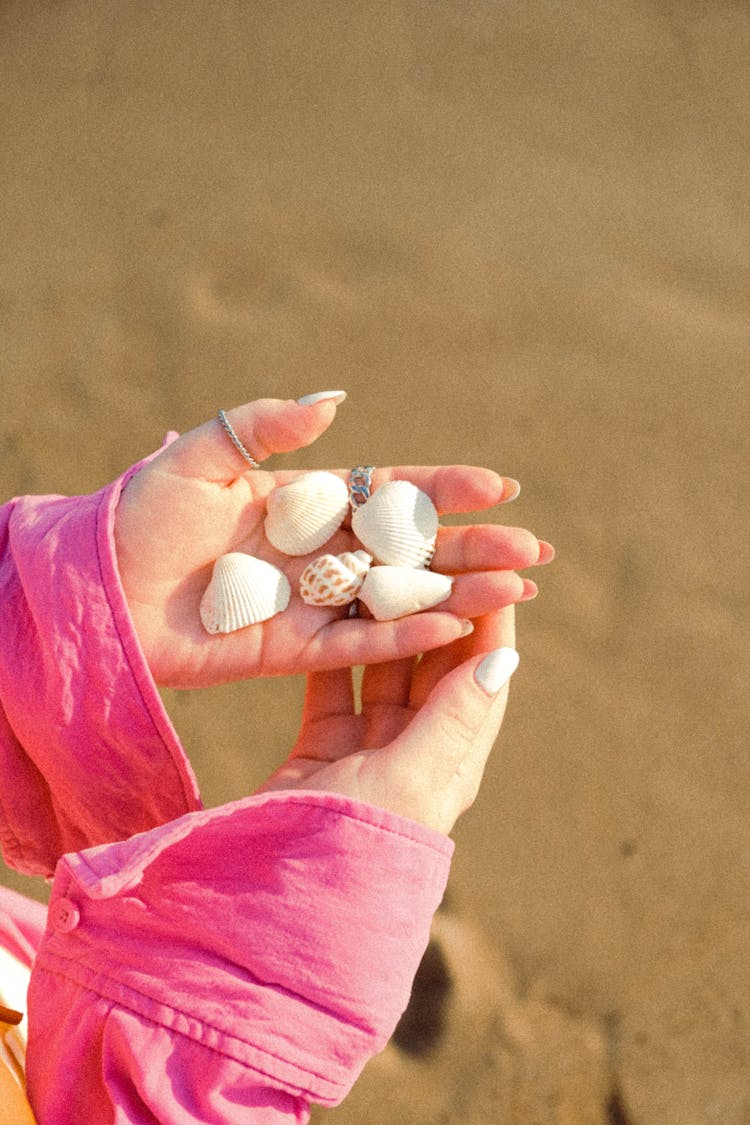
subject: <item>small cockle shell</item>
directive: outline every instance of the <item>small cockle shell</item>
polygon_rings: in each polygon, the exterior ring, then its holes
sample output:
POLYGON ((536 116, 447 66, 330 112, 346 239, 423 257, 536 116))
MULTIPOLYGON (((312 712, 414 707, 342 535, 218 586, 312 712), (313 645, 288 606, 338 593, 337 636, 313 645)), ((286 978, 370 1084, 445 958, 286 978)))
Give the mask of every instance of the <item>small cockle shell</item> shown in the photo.
POLYGON ((438 527, 438 514, 429 496, 410 482, 401 480, 384 483, 368 500, 354 512, 352 518, 352 529, 357 538, 380 564, 418 568, 428 566, 434 551, 438 527))
POLYGON ((373 557, 362 550, 338 555, 324 554, 307 566, 300 579, 300 595, 307 604, 321 606, 344 606, 355 600, 373 557))
POLYGON ((220 557, 215 563, 211 580, 201 600, 200 609, 201 620, 207 632, 224 634, 267 620, 287 608, 291 594, 290 585, 285 575, 271 564, 240 552, 233 552, 220 557))
POLYGON ((274 547, 288 555, 297 556, 311 553, 325 544, 340 526, 348 510, 348 488, 342 479, 326 471, 315 471, 304 475, 291 483, 275 489, 268 497, 265 525, 266 535, 274 547))
POLYGON ((435 572, 407 567, 373 566, 367 573, 358 596, 378 621, 391 620, 435 606, 449 597, 452 587, 452 578, 435 572))

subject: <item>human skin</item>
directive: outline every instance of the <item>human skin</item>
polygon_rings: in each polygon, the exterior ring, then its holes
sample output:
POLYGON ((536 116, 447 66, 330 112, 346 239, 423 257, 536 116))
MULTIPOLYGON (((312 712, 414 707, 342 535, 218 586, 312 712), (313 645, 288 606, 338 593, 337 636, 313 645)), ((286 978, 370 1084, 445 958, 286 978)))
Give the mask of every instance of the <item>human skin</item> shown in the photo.
MULTIPOLYGON (((440 528, 432 569, 454 576, 453 593, 438 609, 389 622, 347 618, 345 609, 307 606, 296 593, 300 573, 315 555, 291 558, 276 550, 264 535, 265 500, 273 489, 294 479, 300 472, 251 470, 214 419, 169 444, 128 481, 117 508, 115 534, 120 575, 138 636, 155 680, 164 687, 194 688, 256 676, 309 673, 392 661, 437 649, 458 639, 468 629, 467 621, 536 595, 536 585, 516 570, 550 561, 552 548, 524 529, 486 524, 440 528), (267 622, 227 635, 210 635, 202 628, 198 609, 216 557, 237 549, 277 565, 289 578, 293 593, 288 609, 267 622)), ((333 422, 338 404, 329 397, 301 404, 293 400, 262 399, 227 412, 234 429, 257 460, 310 445, 333 422)), ((489 469, 470 466, 418 467, 379 468, 373 476, 373 488, 390 479, 408 479, 430 495, 439 513, 484 511, 517 495, 516 483, 489 469)), ((325 547, 335 553, 356 548, 357 543, 346 524, 325 547)), ((349 470, 334 470, 346 480, 349 470)))
POLYGON ((362 678, 360 707, 356 702, 350 669, 309 674, 300 735, 286 762, 272 776, 261 790, 300 788, 333 791, 380 807, 449 834, 459 816, 469 808, 478 793, 487 760, 500 731, 507 703, 509 678, 516 663, 514 609, 512 605, 476 620, 472 634, 426 654, 421 660, 406 658, 367 667, 362 678))

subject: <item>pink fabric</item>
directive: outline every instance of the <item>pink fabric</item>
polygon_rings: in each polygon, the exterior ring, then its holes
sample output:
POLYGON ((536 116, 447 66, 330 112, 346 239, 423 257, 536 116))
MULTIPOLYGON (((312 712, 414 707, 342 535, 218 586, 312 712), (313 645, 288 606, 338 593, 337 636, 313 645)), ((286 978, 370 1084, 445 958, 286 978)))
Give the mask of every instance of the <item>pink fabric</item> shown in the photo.
POLYGON ((46 926, 46 908, 38 902, 29 899, 5 887, 0 887, 0 946, 6 950, 28 967, 32 965, 46 926))
MULTIPOLYGON (((27 1061, 29 1094, 39 1125, 176 1125, 305 1122, 311 1101, 334 1105, 344 1097, 367 1059, 386 1042, 408 1001, 411 983, 429 935, 430 920, 444 892, 453 845, 449 838, 376 808, 323 792, 268 793, 210 810, 201 809, 193 776, 138 646, 118 578, 112 535, 114 509, 125 478, 96 495, 72 500, 55 497, 18 500, 0 511, 0 834, 9 860, 25 871, 50 872, 60 856, 44 935, 32 973, 27 1061)), ((9 892, 0 892, 0 942, 29 962, 39 941, 43 909, 9 892)))
POLYGON ((51 876, 61 854, 142 831, 200 806, 194 775, 160 699, 135 635, 117 572, 113 535, 114 511, 127 475, 91 497, 68 498, 51 496, 20 498, 0 509, 0 838, 7 863, 25 873, 51 876))
POLYGON ((30 1035, 27 1070, 31 1101, 41 1121, 65 1125, 82 1120, 144 1122, 240 1121, 239 1108, 266 1104, 270 1120, 304 1120, 309 1101, 333 1105, 343 1098, 367 1059, 385 1044, 408 1000, 412 980, 427 942, 431 917, 443 894, 452 844, 447 838, 389 813, 331 794, 297 792, 252 797, 218 809, 195 813, 132 840, 63 858, 55 880, 48 931, 38 956, 30 993, 30 1035), (86 1074, 72 1094, 67 1074, 86 1074), (125 1096, 130 1116, 113 1116, 125 1096))

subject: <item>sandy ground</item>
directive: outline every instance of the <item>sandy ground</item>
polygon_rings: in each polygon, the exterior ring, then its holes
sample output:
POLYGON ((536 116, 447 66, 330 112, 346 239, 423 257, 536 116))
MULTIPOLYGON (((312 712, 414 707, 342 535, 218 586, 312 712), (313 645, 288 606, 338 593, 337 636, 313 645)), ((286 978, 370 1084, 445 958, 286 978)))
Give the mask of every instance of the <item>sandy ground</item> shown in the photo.
MULTIPOLYGON (((541 597, 519 612, 521 661, 509 715, 479 802, 459 826, 450 906, 437 923, 432 957, 440 970, 415 1001, 431 1030, 426 1041, 408 1031, 367 1069, 349 1102, 320 1121, 454 1125, 746 1125, 750 1120, 747 689, 746 437, 750 286, 749 10, 739 3, 656 0, 349 2, 25 3, 7 0, 0 7, 0 280, 2 493, 91 491, 158 443, 167 427, 186 428, 226 406, 263 394, 287 396, 343 385, 351 395, 334 429, 296 465, 468 461, 488 464, 524 482, 520 501, 496 517, 526 524, 558 546, 558 562, 541 576, 541 597)), ((291 743, 301 683, 290 681, 167 698, 211 804, 255 787, 291 743)))

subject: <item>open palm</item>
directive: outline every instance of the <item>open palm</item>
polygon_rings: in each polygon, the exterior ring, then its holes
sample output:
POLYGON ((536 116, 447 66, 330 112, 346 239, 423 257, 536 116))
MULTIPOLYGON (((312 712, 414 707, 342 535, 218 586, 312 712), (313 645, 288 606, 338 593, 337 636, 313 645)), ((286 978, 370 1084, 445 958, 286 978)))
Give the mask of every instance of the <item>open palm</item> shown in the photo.
POLYGON ((511 650, 515 642, 513 606, 478 619, 473 634, 418 658, 406 658, 365 668, 358 702, 349 668, 309 674, 300 735, 288 758, 262 787, 261 791, 295 789, 332 791, 382 808, 448 833, 459 815, 471 805, 478 791, 486 761, 499 731, 507 700, 507 686, 491 697, 479 687, 473 675, 481 655, 501 647, 511 650))
MULTIPOLYGON (((315 555, 291 558, 277 551, 264 535, 266 500, 272 490, 293 480, 299 472, 249 470, 216 422, 212 421, 172 442, 128 481, 117 508, 115 534, 121 579, 144 654, 158 684, 175 687, 199 687, 253 676, 290 674, 388 661, 437 648, 460 637, 465 621, 533 595, 535 586, 515 573, 515 569, 546 561, 552 550, 524 529, 487 525, 441 528, 432 569, 456 576, 451 597, 436 610, 385 623, 347 617, 347 609, 307 606, 298 595, 298 576, 315 555), (292 597, 287 610, 268 621, 228 635, 208 635, 200 622, 199 604, 217 557, 234 549, 260 557, 282 569, 290 581, 292 597)), ((336 407, 328 400, 304 407, 292 401, 262 400, 231 411, 230 418, 241 439, 257 459, 309 445, 332 422, 336 407)), ((377 470, 372 486, 390 479, 408 479, 429 494, 440 513, 483 510, 500 502, 512 492, 508 481, 489 470, 464 466, 434 468, 405 467, 377 470)), ((336 553, 359 546, 345 525, 323 549, 336 553)), ((349 470, 337 470, 345 480, 349 470)))

